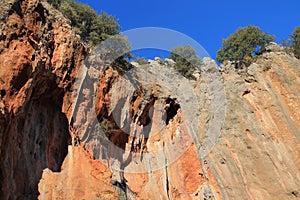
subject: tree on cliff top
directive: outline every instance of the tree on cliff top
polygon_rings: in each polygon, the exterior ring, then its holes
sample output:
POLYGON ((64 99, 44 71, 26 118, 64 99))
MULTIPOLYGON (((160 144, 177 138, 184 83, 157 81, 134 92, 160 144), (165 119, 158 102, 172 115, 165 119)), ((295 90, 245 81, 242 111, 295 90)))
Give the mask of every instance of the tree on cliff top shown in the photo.
POLYGON ((193 78, 193 75, 192 75, 196 68, 196 67, 200 65, 200 59, 196 54, 195 50, 189 45, 185 46, 180 46, 176 47, 171 50, 169 58, 175 61, 176 62, 174 68, 178 71, 184 76, 187 78, 193 78))
POLYGON ((91 45, 96 45, 113 35, 119 34, 120 27, 115 17, 107 14, 108 13, 103 12, 98 15, 96 11, 88 5, 71 0, 48 0, 48 3, 52 4, 56 8, 61 11, 63 15, 71 21, 71 25, 77 28, 78 32, 81 37, 83 41, 89 41, 91 45))
POLYGON ((270 42, 275 40, 274 36, 270 35, 267 33, 263 33, 259 27, 255 26, 249 26, 240 28, 234 33, 227 38, 222 41, 222 48, 218 50, 217 55, 217 62, 223 62, 226 60, 231 61, 235 61, 240 64, 246 64, 247 60, 252 58, 266 50, 265 49, 265 46, 270 42))
POLYGON ((295 28, 293 32, 290 36, 292 44, 292 46, 291 47, 293 52, 297 58, 300 58, 300 26, 299 26, 295 28))
POLYGON ((106 12, 103 12, 95 18, 90 28, 89 38, 94 44, 98 44, 99 42, 103 41, 109 37, 113 35, 115 35, 119 33, 120 26, 119 25, 115 17, 107 14, 106 12))

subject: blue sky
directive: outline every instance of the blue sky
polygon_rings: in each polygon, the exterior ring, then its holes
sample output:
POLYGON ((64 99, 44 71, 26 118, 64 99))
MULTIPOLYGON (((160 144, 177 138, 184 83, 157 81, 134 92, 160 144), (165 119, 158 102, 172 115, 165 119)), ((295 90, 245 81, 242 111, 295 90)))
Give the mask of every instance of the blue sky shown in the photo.
POLYGON ((144 0, 79 0, 89 5, 99 12, 104 11, 117 17, 123 31, 143 27, 162 27, 178 31, 187 35, 195 40, 203 46, 212 58, 216 58, 216 53, 222 44, 222 39, 227 37, 235 31, 239 27, 250 25, 257 25, 264 31, 275 35, 279 43, 286 38, 292 33, 295 27, 300 26, 300 0, 287 0, 283 1, 275 0, 255 0, 249 1, 227 0, 212 0, 208 1, 194 0, 187 0, 183 1, 175 0, 170 1, 162 0, 142 1, 144 0))

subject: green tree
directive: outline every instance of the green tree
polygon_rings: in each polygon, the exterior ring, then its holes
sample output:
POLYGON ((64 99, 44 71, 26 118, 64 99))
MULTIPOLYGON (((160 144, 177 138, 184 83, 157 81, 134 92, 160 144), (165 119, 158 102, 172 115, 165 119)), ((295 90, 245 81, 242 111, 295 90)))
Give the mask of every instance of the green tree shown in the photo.
POLYGON ((179 46, 172 49, 170 53, 169 58, 175 61, 175 65, 174 68, 187 78, 193 78, 193 75, 192 75, 196 68, 196 67, 200 65, 200 59, 196 54, 195 50, 189 45, 185 46, 179 46))
POLYGON ((59 6, 59 11, 61 11, 63 15, 71 21, 71 25, 74 26, 78 25, 77 24, 78 16, 76 11, 73 5, 73 3, 66 0, 62 2, 59 6))
POLYGON ((47 2, 53 5, 53 7, 57 8, 56 9, 61 5, 62 1, 63 0, 47 0, 47 2))
POLYGON ((118 58, 123 56, 126 57, 129 53, 131 48, 129 43, 128 42, 128 38, 120 34, 119 34, 112 36, 107 39, 103 42, 101 43, 97 49, 97 53, 99 54, 101 59, 108 62, 112 62, 118 58))
POLYGON ((89 6, 85 4, 77 2, 74 0, 49 0, 47 1, 60 11, 61 11, 63 15, 71 21, 71 25, 77 28, 78 32, 81 37, 83 41, 88 41, 91 45, 96 45, 105 40, 111 36, 119 33, 120 27, 115 17, 104 12, 98 15, 96 11, 89 6))
POLYGON ((102 41, 106 40, 109 36, 118 34, 120 29, 120 27, 115 17, 111 15, 109 15, 105 12, 103 12, 95 18, 90 29, 90 34, 89 32, 90 39, 93 44, 97 44, 101 41, 102 41))
POLYGON ((132 66, 126 59, 130 60, 132 57, 131 52, 130 54, 131 47, 128 41, 128 38, 120 34, 115 34, 117 35, 111 36, 104 41, 99 44, 95 49, 97 56, 107 64, 110 65, 116 69, 119 70, 119 69, 125 71, 129 70, 132 66))
POLYGON ((76 13, 76 19, 75 26, 79 28, 80 30, 80 34, 82 38, 84 41, 88 41, 89 39, 89 35, 91 31, 91 28, 95 22, 94 23, 95 19, 96 21, 97 15, 96 11, 91 8, 90 6, 80 3, 70 2, 73 4, 71 4, 74 9, 76 13))
POLYGON ((227 38, 222 41, 222 48, 218 50, 217 55, 217 62, 223 62, 226 60, 231 61, 235 61, 240 64, 247 64, 247 60, 252 58, 261 53, 265 51, 265 46, 270 42, 275 40, 274 36, 268 34, 263 32, 259 27, 255 26, 249 26, 240 28, 234 33, 227 38))
POLYGON ((300 58, 300 26, 299 26, 295 28, 293 32, 290 36, 292 45, 291 46, 293 52, 297 58, 300 58))

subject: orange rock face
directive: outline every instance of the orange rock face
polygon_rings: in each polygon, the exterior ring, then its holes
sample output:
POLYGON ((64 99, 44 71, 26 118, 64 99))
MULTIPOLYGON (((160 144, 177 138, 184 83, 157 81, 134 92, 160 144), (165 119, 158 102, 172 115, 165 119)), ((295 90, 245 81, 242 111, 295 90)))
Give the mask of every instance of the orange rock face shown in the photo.
POLYGON ((0 61, 1 65, 0 76, 0 102, 1 107, 0 141, 1 150, 0 159, 0 193, 1 199, 36 199, 39 194, 37 186, 42 175, 43 169, 48 168, 55 172, 59 171, 67 153, 67 146, 70 139, 68 127, 67 109, 69 105, 69 98, 72 76, 76 71, 76 66, 84 57, 85 51, 83 45, 79 41, 63 16, 46 3, 34 0, 14 1, 1 1, 1 18, 0 61))
POLYGON ((39 199, 43 200, 46 199, 88 199, 117 199, 118 197, 115 189, 112 188, 111 173, 109 169, 105 165, 98 161, 91 159, 89 155, 85 151, 82 147, 75 147, 69 146, 69 151, 67 156, 62 166, 62 172, 53 172, 48 169, 45 169, 42 177, 39 184, 39 190, 40 194, 39 199))
POLYGON ((221 196, 233 199, 239 196, 243 199, 294 199, 299 198, 299 185, 300 181, 299 160, 299 138, 300 128, 298 119, 299 115, 300 101, 299 78, 300 72, 299 68, 300 64, 299 60, 284 53, 280 52, 271 52, 265 54, 256 64, 252 64, 248 69, 248 73, 254 81, 246 82, 240 76, 235 73, 224 74, 227 92, 228 107, 224 130, 222 132, 222 139, 208 157, 212 172, 218 184, 222 185, 221 192, 221 196), (286 173, 290 175, 285 176, 286 173))

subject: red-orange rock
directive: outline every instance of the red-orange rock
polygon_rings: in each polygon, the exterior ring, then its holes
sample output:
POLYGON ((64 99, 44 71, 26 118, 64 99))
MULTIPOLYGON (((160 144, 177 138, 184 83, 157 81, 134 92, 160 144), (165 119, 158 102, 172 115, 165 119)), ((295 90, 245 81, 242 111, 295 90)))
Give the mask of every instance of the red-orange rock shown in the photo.
POLYGON ((112 186, 111 175, 109 168, 100 162, 92 159, 85 151, 82 147, 75 147, 69 146, 69 151, 67 156, 63 164, 61 172, 52 172, 51 170, 47 169, 44 170, 43 175, 39 184, 39 190, 40 194, 39 199, 43 200, 46 199, 95 199, 118 199, 116 191, 112 186))

